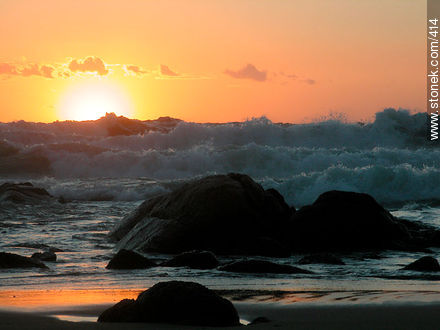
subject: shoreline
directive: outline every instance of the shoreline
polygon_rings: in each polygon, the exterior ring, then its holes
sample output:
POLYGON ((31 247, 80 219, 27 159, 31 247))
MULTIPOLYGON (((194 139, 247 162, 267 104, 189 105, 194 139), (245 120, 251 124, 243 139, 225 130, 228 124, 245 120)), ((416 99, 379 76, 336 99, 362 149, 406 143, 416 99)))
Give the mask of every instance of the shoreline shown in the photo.
MULTIPOLYGON (((312 290, 306 289, 300 290, 296 289, 288 290, 272 289, 238 289, 232 290, 211 288, 214 292, 236 304, 244 303, 265 304, 275 303, 284 306, 312 306, 317 305, 328 306, 337 305, 414 304, 427 304, 440 302, 440 290, 403 290, 381 289, 362 289, 356 290, 350 289, 330 290, 312 290)), ((34 312, 38 313, 55 310, 83 310, 84 305, 88 310, 94 306, 100 309, 102 305, 105 308, 115 304, 123 299, 135 299, 142 292, 149 287, 134 289, 118 289, 114 288, 102 289, 40 289, 36 290, 24 289, 14 290, 10 289, 0 290, 0 310, 34 312)))

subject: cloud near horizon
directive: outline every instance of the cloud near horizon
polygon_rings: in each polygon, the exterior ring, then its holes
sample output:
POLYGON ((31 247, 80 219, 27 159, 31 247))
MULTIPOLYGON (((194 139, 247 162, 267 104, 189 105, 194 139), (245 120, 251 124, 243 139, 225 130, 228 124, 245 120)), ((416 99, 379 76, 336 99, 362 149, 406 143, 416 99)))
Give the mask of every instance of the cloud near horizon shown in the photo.
POLYGON ((0 63, 0 74, 5 75, 12 75, 25 77, 34 76, 39 76, 47 78, 54 78, 54 74, 55 68, 50 65, 39 65, 35 63, 25 64, 27 65, 22 65, 7 63, 0 63))
POLYGON ((180 76, 180 74, 171 70, 168 66, 161 64, 160 67, 160 73, 162 76, 166 76, 175 77, 180 76))
POLYGON ((240 69, 235 71, 233 70, 228 69, 224 71, 225 74, 233 78, 238 79, 245 79, 263 82, 267 80, 267 71, 263 70, 259 70, 252 64, 247 64, 247 65, 240 69))
POLYGON ((136 65, 123 65, 123 68, 126 74, 131 75, 136 75, 140 76, 145 74, 148 72, 141 67, 136 65))
POLYGON ((68 68, 73 72, 96 73, 100 75, 106 75, 110 72, 106 67, 106 65, 102 59, 98 57, 93 56, 89 56, 84 59, 74 59, 69 63, 68 68))

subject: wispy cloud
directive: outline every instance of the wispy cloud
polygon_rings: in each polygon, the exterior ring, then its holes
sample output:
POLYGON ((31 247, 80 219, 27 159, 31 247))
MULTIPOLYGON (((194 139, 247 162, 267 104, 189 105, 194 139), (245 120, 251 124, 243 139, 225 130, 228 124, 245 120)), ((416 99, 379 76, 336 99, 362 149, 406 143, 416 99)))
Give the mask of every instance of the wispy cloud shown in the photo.
POLYGON ((47 78, 54 78, 54 74, 55 68, 50 65, 41 65, 34 63, 24 64, 24 65, 8 63, 0 63, 0 74, 4 75, 8 75, 13 76, 11 75, 27 77, 32 76, 39 76, 47 78))
MULTIPOLYGON (((304 83, 309 85, 313 85, 316 84, 316 80, 309 78, 299 77, 298 75, 294 74, 286 73, 282 71, 282 72, 279 73, 280 77, 284 78, 285 79, 292 80, 296 81, 300 83, 304 83)), ((284 81, 281 83, 285 85, 289 83, 287 81, 284 81)))
POLYGON ((180 74, 171 70, 168 66, 161 64, 160 67, 160 73, 162 76, 166 76, 175 77, 180 76, 180 74))
POLYGON ((315 83, 317 82, 313 79, 310 79, 308 78, 306 79, 302 79, 301 82, 311 85, 317 84, 315 83))
POLYGON ((233 78, 240 79, 247 79, 262 82, 266 81, 268 76, 267 71, 258 69, 252 64, 247 64, 247 65, 240 69, 234 71, 234 70, 227 69, 223 72, 233 78))
POLYGON ((147 71, 141 67, 137 65, 123 65, 123 68, 127 76, 128 75, 134 75, 141 76, 147 73, 147 71))

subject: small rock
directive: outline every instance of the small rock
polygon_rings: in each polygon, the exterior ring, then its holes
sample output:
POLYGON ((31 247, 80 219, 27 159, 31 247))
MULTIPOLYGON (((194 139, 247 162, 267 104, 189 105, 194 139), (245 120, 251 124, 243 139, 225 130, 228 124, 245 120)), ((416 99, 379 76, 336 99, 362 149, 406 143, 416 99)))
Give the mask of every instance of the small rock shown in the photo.
POLYGON ((313 272, 296 267, 288 265, 278 264, 272 262, 261 260, 252 259, 248 260, 242 260, 230 263, 226 265, 222 266, 217 269, 230 272, 251 273, 263 273, 286 274, 313 274, 313 272))
POLYGON ((425 256, 411 263, 403 268, 404 270, 423 271, 439 272, 440 270, 440 266, 438 261, 434 258, 430 256, 425 256))
POLYGON ((40 268, 47 269, 48 267, 43 263, 39 260, 19 255, 15 254, 12 253, 0 252, 0 268, 40 268))
POLYGON ((108 269, 142 269, 149 268, 157 266, 155 262, 150 260, 143 256, 135 252, 123 249, 122 249, 112 258, 106 267, 108 269))
POLYGON ((187 267, 195 269, 211 269, 215 268, 220 264, 216 257, 212 252, 208 251, 199 251, 195 250, 193 251, 185 252, 176 256, 170 260, 166 261, 160 266, 173 267, 187 267))

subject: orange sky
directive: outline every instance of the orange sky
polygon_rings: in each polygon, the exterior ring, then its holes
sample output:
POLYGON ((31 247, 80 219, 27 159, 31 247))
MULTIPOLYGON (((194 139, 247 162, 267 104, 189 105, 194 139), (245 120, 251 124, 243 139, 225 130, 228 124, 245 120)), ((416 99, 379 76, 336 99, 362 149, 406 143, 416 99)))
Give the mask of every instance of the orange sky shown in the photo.
POLYGON ((400 107, 418 111, 425 111, 426 37, 426 1, 422 0, 195 0, 154 1, 143 0, 0 0, 0 121, 24 120, 49 122, 55 120, 95 118, 108 110, 140 119, 152 119, 161 116, 171 116, 190 121, 205 122, 236 121, 263 115, 274 121, 295 122, 309 121, 332 113, 344 113, 349 120, 370 120, 375 113, 387 107, 400 107))

